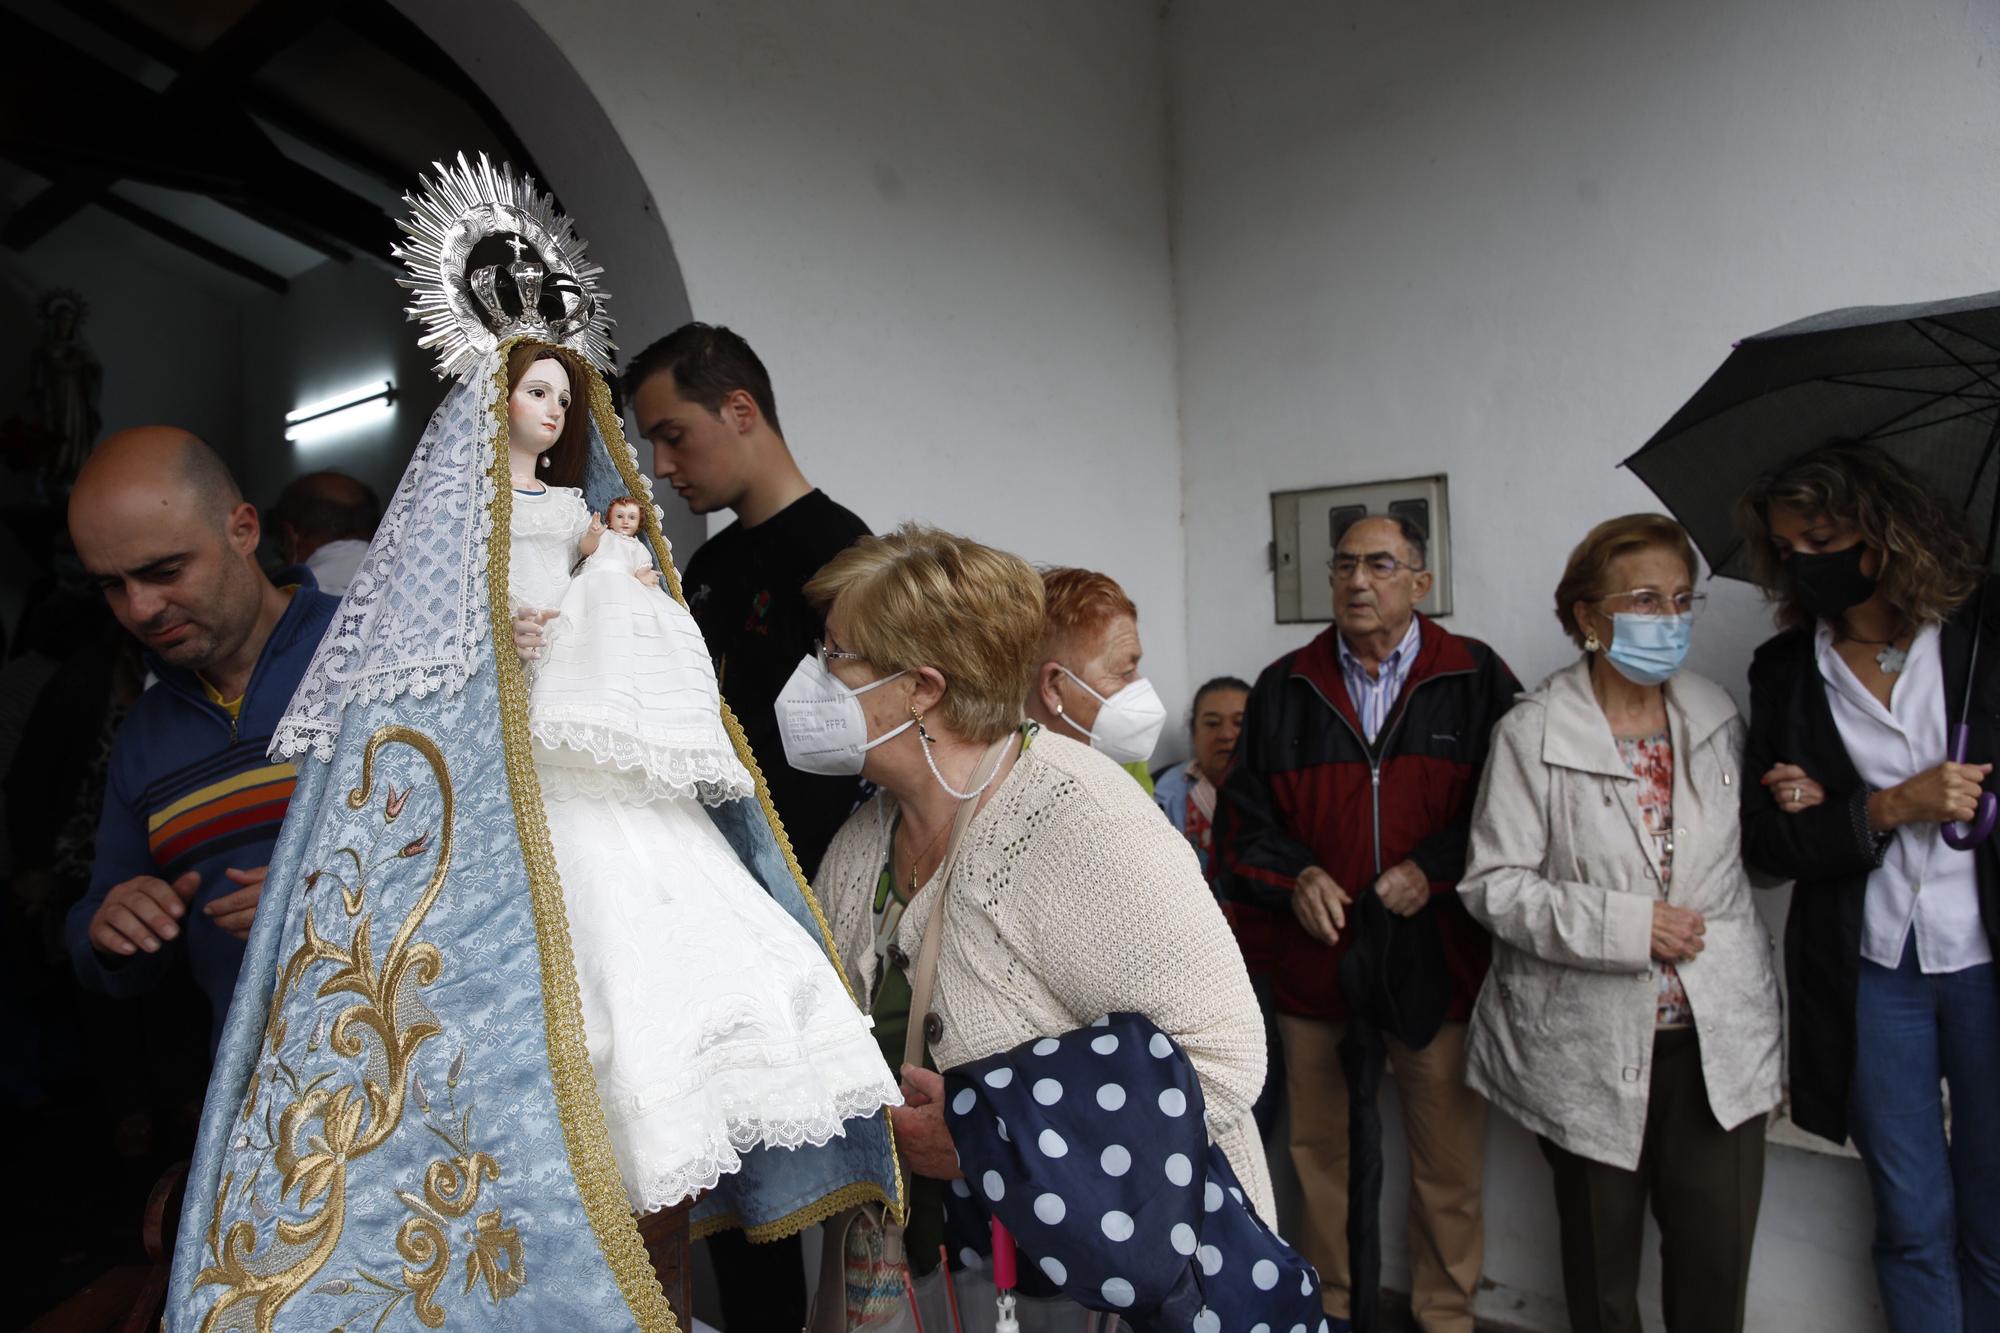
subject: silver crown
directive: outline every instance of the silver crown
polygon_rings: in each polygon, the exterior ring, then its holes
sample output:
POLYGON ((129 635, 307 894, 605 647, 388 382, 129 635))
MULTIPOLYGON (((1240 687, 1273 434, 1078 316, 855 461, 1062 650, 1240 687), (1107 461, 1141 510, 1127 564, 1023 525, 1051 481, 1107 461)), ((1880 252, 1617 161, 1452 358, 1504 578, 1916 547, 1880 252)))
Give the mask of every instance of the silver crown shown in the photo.
POLYGON ((434 162, 435 179, 421 177, 419 194, 404 196, 413 214, 398 224, 411 240, 393 249, 412 275, 397 281, 416 294, 407 316, 426 325, 418 345, 437 350, 437 373, 445 379, 461 376, 508 338, 525 335, 573 350, 604 374, 611 370, 610 318, 604 309, 608 295, 595 285, 603 269, 585 260, 585 244, 530 175, 515 176, 510 166, 492 164, 482 152, 475 168, 461 153, 455 166, 434 162), (467 267, 475 247, 490 237, 501 237, 514 254, 511 262, 467 267), (553 319, 540 309, 548 294, 560 299, 563 313, 553 319))

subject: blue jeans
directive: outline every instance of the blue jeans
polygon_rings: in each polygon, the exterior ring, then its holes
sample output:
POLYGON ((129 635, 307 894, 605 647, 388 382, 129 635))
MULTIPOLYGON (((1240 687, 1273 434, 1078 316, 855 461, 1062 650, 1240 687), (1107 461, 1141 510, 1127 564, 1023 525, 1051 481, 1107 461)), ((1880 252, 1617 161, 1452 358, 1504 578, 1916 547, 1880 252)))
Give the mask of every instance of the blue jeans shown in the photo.
POLYGON ((1860 960, 1856 1007, 1856 1049, 1850 1108, 1853 1139, 1868 1169, 1876 1215, 1874 1261, 1885 1312, 1894 1333, 1939 1333, 2000 1329, 2000 992, 1992 963, 1934 976, 1920 972, 1913 935, 1896 970, 1860 960), (1947 1144, 1939 1079, 1949 1084, 1953 1132, 1947 1144))

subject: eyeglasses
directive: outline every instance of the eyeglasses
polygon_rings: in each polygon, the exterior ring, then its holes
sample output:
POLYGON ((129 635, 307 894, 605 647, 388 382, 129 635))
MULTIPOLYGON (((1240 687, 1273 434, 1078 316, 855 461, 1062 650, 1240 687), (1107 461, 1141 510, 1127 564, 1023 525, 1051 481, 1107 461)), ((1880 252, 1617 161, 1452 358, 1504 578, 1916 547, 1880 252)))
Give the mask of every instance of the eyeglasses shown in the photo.
POLYGON ((814 654, 821 670, 828 670, 829 661, 852 660, 866 660, 862 654, 829 648, 823 640, 815 639, 813 643, 814 654))
POLYGON ((1599 599, 1600 604, 1623 603, 1621 609, 1629 613, 1644 616, 1673 616, 1693 618, 1699 615, 1707 603, 1707 595, 1685 591, 1672 597, 1654 589, 1642 588, 1608 595, 1599 599))
POLYGON ((1337 554, 1329 561, 1329 568, 1336 578, 1345 580, 1352 577, 1358 569, 1365 569, 1371 582, 1391 579, 1400 569, 1408 569, 1414 572, 1422 572, 1422 566, 1401 561, 1385 553, 1375 553, 1364 556, 1337 554))

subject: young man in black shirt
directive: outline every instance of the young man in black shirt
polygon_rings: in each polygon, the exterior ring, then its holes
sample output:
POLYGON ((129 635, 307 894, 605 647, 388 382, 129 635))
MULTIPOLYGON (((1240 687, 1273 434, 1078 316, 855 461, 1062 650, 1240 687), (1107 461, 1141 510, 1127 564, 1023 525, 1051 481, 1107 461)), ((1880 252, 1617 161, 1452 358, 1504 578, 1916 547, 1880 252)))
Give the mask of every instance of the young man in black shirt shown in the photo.
MULTIPOLYGON (((693 322, 638 352, 621 378, 642 435, 654 448, 655 473, 699 514, 731 509, 737 520, 701 546, 682 571, 683 590, 714 658, 722 693, 745 731, 802 871, 811 877, 829 842, 859 799, 860 779, 803 774, 787 765, 775 718, 775 698, 824 629, 802 587, 826 562, 870 531, 864 521, 811 486, 795 462, 781 432, 768 373, 747 342, 727 328, 693 322)), ((723 1232, 709 1242, 722 1289, 725 1324, 732 1330, 798 1330, 806 1318, 803 1260, 798 1239, 750 1248, 740 1232, 723 1232)))

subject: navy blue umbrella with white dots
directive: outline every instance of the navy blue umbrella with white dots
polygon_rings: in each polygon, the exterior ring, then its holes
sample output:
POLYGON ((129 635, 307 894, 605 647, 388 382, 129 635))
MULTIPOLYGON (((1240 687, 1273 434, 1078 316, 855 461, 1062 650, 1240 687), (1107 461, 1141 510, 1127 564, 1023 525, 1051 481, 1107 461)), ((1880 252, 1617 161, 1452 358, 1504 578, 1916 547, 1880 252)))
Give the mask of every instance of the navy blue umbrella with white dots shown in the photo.
POLYGON ((1209 1142, 1201 1090, 1186 1055, 1144 1016, 1122 1012, 1062 1036, 1042 1039, 946 1072, 947 1119, 965 1176, 947 1200, 947 1230, 956 1269, 986 1267, 990 1253, 990 1219, 997 1217, 1011 1231, 1019 1246, 1019 1289, 1024 1296, 1061 1296, 1089 1309, 1111 1313, 1143 1333, 1325 1333, 1316 1271, 1255 1214, 1220 1149, 1209 1142))

